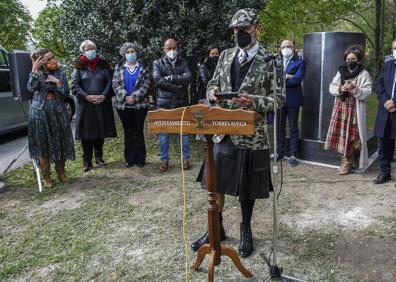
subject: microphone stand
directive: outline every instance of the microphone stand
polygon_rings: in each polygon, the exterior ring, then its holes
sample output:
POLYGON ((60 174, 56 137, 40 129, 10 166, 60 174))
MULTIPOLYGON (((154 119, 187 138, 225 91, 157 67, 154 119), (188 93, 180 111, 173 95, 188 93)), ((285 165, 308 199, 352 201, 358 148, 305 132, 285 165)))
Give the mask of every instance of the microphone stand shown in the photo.
MULTIPOLYGON (((277 86, 277 59, 279 55, 269 55, 264 59, 266 62, 273 61, 273 89, 274 97, 273 101, 274 105, 274 127, 273 131, 274 145, 274 160, 272 168, 273 194, 273 219, 272 260, 272 265, 271 262, 271 255, 267 258, 262 252, 261 255, 266 262, 269 268, 269 275, 262 281, 266 282, 269 281, 273 278, 277 279, 282 278, 293 281, 301 282, 305 282, 307 281, 283 274, 283 268, 278 266, 278 251, 277 247, 278 233, 278 190, 277 177, 278 173, 277 136, 277 114, 278 107, 276 94, 277 86)), ((285 88, 285 79, 284 81, 283 88, 285 92, 285 88)))

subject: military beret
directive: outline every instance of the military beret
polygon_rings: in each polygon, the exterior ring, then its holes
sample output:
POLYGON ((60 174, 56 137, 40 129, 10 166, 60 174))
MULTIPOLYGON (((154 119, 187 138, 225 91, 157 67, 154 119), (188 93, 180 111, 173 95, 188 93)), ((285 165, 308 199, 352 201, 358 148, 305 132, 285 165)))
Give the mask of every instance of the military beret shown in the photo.
POLYGON ((246 9, 241 9, 236 12, 232 18, 229 28, 244 27, 253 25, 258 24, 259 21, 257 15, 257 11, 254 9, 248 8, 244 8, 246 9))

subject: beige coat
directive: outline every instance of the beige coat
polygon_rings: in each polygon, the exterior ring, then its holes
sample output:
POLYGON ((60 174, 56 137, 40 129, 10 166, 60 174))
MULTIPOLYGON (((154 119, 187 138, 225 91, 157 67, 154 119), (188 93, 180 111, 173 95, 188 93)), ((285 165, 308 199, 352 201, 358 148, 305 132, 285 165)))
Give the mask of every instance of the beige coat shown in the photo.
MULTIPOLYGON (((364 69, 358 76, 349 80, 358 87, 354 96, 357 101, 356 106, 358 126, 359 134, 362 145, 359 162, 359 170, 365 170, 368 166, 368 157, 367 138, 366 115, 366 99, 371 95, 372 91, 372 80, 370 74, 364 69)), ((333 79, 329 87, 330 94, 337 97, 341 95, 339 92, 339 86, 341 83, 341 77, 339 71, 333 79)))

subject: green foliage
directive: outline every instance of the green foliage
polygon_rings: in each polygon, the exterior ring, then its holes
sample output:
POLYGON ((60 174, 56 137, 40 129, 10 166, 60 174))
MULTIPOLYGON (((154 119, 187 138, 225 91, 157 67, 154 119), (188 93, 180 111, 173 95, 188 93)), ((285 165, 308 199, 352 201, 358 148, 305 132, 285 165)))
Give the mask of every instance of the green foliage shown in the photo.
POLYGON ((373 8, 371 1, 343 0, 335 0, 331 1, 315 0, 300 1, 286 0, 269 0, 265 9, 261 10, 260 21, 263 26, 263 30, 262 39, 270 45, 277 46, 280 40, 287 38, 296 42, 297 46, 303 46, 303 35, 311 32, 334 31, 355 31, 357 30, 364 31, 364 28, 358 28, 355 24, 359 19, 359 11, 366 11, 373 8), (343 23, 349 23, 347 26, 343 23))
POLYGON ((143 57, 150 63, 162 54, 162 45, 164 37, 168 35, 175 35, 179 40, 179 46, 183 53, 188 56, 190 63, 196 63, 201 59, 204 48, 211 43, 215 43, 224 48, 231 46, 231 35, 226 33, 228 25, 233 14, 237 9, 247 7, 262 8, 266 1, 251 1, 235 1, 213 1, 205 0, 201 1, 135 0, 114 0, 110 6, 107 0, 94 1, 80 0, 62 1, 61 6, 64 12, 61 16, 61 28, 64 34, 65 44, 70 56, 75 58, 79 53, 78 46, 84 39, 91 39, 96 43, 101 54, 111 58, 114 62, 118 57, 118 49, 125 41, 136 41, 143 46, 143 57))
POLYGON ((9 50, 16 49, 26 49, 27 44, 30 38, 29 33, 32 19, 29 13, 19 0, 2 0, 0 3, 0 9, 1 13, 0 22, 0 44, 4 47, 9 50))
POLYGON ((60 7, 54 5, 50 5, 41 11, 34 24, 34 28, 32 32, 34 38, 37 42, 37 45, 41 47, 48 48, 54 53, 54 55, 61 58, 66 57, 67 53, 66 53, 63 41, 63 35, 60 29, 60 16, 62 12, 60 7))

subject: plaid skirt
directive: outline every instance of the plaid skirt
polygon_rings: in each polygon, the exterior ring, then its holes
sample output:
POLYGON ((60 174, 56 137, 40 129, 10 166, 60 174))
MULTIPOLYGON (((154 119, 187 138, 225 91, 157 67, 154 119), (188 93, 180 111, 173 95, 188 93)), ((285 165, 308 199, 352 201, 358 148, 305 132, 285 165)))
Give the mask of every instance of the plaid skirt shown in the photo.
POLYGON ((338 152, 346 156, 352 153, 356 144, 356 143, 360 141, 357 121, 356 100, 353 96, 348 96, 343 103, 340 97, 336 97, 335 100, 325 144, 324 149, 338 152))

